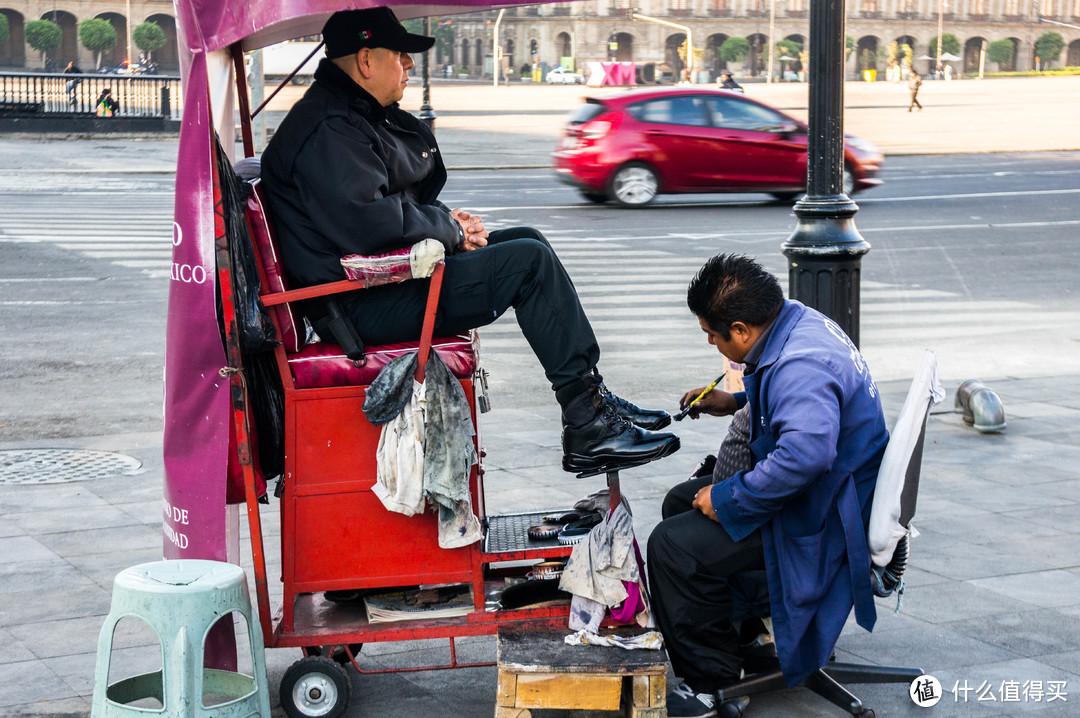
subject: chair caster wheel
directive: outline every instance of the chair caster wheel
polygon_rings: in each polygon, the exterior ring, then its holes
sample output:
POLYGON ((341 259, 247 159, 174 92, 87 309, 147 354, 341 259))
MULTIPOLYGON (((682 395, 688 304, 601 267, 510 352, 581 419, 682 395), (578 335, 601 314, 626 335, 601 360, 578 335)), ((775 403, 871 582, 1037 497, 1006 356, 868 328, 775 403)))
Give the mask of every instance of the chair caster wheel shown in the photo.
POLYGON ((875 712, 871 709, 867 709, 855 715, 855 718, 875 718, 875 712))
POLYGON ((726 700, 719 704, 717 708, 717 712, 718 718, 742 718, 749 704, 749 696, 743 696, 726 700))

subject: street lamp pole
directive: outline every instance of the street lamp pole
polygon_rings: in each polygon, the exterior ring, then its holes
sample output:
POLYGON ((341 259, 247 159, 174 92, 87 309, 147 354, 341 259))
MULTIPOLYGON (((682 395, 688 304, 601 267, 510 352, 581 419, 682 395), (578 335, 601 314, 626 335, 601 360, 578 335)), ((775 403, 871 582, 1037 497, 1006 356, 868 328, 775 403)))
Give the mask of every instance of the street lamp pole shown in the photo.
MULTIPOLYGON (((422 64, 422 104, 419 115, 419 119, 427 125, 430 130, 434 131, 435 120, 437 116, 430 103, 430 63, 431 48, 423 53, 422 64)), ((430 35, 430 18, 425 16, 423 19, 423 35, 430 35)))
POLYGON ((838 323, 857 346, 859 341, 861 257, 869 251, 870 245, 859 234, 853 219, 859 208, 844 192, 843 95, 843 77, 845 46, 844 0, 814 0, 810 5, 809 116, 807 193, 795 206, 797 227, 781 247, 789 262, 789 296, 820 311, 838 323))
POLYGON ((936 74, 938 68, 941 67, 943 29, 943 17, 946 0, 940 0, 939 4, 938 23, 938 29, 936 51, 936 62, 934 70, 935 74, 936 74))
POLYGON ((769 46, 767 76, 767 83, 771 84, 773 80, 774 50, 776 43, 774 36, 775 28, 775 0, 770 0, 769 39, 768 37, 769 46))
POLYGON ((126 59, 130 61, 132 57, 132 29, 131 25, 132 21, 131 12, 131 4, 130 0, 126 0, 125 4, 126 22, 125 20, 126 36, 126 59))

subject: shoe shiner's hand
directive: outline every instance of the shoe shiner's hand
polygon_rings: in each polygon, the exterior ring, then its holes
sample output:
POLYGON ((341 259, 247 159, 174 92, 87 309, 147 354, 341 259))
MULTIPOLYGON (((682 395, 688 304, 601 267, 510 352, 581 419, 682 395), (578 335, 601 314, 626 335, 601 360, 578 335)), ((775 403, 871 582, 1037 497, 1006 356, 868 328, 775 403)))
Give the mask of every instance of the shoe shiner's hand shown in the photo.
POLYGON ((707 517, 718 522, 718 519, 712 505, 711 492, 713 486, 709 485, 701 488, 697 493, 692 504, 692 506, 700 511, 707 517))
MULTIPOLYGON (((717 389, 713 389, 694 404, 689 410, 688 416, 692 419, 696 419, 703 413, 715 416, 732 415, 737 409, 734 395, 717 389)), ((680 408, 684 409, 707 388, 700 387, 684 394, 680 400, 680 408)))

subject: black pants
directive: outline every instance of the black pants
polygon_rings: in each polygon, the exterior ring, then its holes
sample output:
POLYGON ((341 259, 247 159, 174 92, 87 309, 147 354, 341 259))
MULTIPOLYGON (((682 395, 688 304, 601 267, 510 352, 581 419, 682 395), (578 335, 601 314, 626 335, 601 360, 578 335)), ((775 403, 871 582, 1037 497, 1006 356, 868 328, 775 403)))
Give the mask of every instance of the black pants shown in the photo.
POLYGON ((916 105, 921 111, 922 106, 917 99, 918 90, 911 91, 911 102, 909 105, 909 113, 916 105))
MULTIPOLYGON (((569 276, 543 234, 527 226, 491 231, 486 248, 448 256, 435 327, 435 336, 448 336, 491 324, 509 308, 514 306, 518 324, 555 390, 579 381, 581 376, 595 367, 599 359, 599 346, 569 276)), ((420 335, 429 282, 411 281, 354 292, 341 302, 366 346, 417 340, 420 335)))
POLYGON ((662 633, 674 673, 697 692, 712 692, 738 677, 741 661, 737 653, 739 635, 732 622, 732 601, 731 580, 736 573, 764 569, 761 537, 757 531, 739 542, 733 541, 721 525, 691 507, 698 489, 712 484, 712 477, 708 476, 680 483, 668 491, 662 507, 663 521, 653 530, 648 543, 648 574, 655 620, 662 633))

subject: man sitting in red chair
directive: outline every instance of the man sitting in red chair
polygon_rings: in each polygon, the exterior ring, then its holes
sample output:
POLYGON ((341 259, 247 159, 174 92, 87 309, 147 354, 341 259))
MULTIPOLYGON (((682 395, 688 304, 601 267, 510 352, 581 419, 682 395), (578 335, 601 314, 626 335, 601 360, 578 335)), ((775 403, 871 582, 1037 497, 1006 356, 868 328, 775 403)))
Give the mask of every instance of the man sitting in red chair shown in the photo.
MULTIPOLYGON (((316 71, 314 84, 283 120, 262 157, 262 179, 290 280, 302 287, 345 279, 339 259, 348 254, 376 255, 433 237, 445 246, 447 258, 434 333, 443 337, 490 324, 512 306, 524 334, 543 367, 562 409, 564 470, 589 474, 645 463, 669 455, 680 447, 676 435, 654 431, 671 422, 668 413, 641 409, 607 391, 596 369, 600 351, 570 278, 544 236, 534 228, 520 227, 487 232, 480 218, 437 201, 447 175, 434 135, 423 123, 398 107, 414 63, 409 54, 429 50, 435 38, 408 33, 388 7, 334 13, 323 28, 326 56, 316 71)), ((420 336, 427 291, 425 282, 403 282, 340 295, 341 308, 365 345, 415 341, 420 336)), ((321 336, 332 337, 325 303, 313 299, 303 310, 321 336)))

